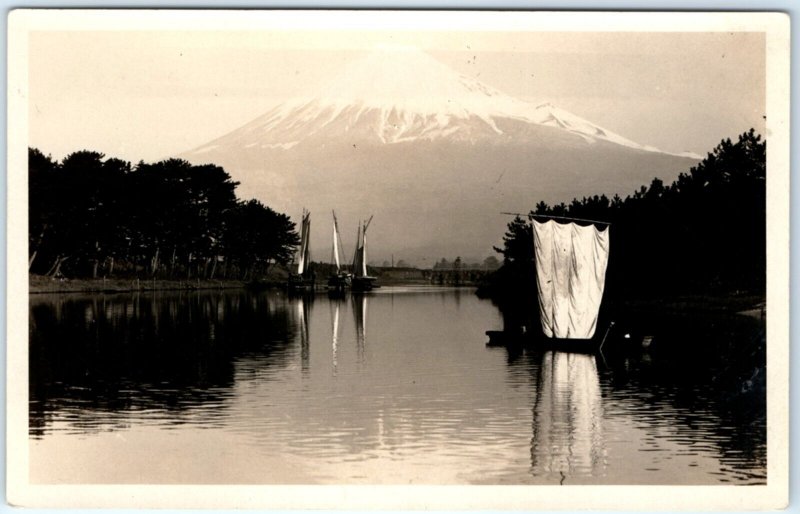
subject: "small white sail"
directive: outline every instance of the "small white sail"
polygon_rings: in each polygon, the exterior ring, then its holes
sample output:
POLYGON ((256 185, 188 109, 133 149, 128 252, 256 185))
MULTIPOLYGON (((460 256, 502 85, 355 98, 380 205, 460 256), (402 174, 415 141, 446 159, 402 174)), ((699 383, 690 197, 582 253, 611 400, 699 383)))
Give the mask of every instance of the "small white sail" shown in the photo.
POLYGON ((336 268, 337 272, 340 271, 340 264, 338 247, 337 240, 337 232, 335 223, 334 222, 333 231, 333 247, 334 261, 336 268))
POLYGON ((361 250, 361 256, 360 260, 362 269, 361 270, 361 276, 367 276, 367 268, 366 264, 367 260, 366 247, 366 226, 362 234, 362 243, 360 248, 361 250))
POLYGON ((304 210, 301 225, 301 239, 298 251, 297 270, 297 274, 302 275, 306 270, 309 258, 309 243, 310 221, 310 213, 304 210))
POLYGON ((307 269, 310 263, 310 213, 307 212, 306 217, 306 236, 304 246, 304 251, 305 255, 304 256, 305 267, 304 271, 307 269))
POLYGON ((356 245, 356 250, 354 255, 353 268, 353 272, 356 277, 361 277, 365 275, 362 271, 362 248, 361 241, 362 235, 361 224, 359 223, 357 234, 356 245))
POLYGON ((373 217, 371 217, 363 223, 363 228, 360 223, 356 243, 356 250, 354 258, 354 275, 357 277, 367 277, 367 265, 366 242, 366 231, 373 217))
POLYGON ((338 273, 341 269, 340 259, 339 252, 339 244, 338 225, 336 217, 334 211, 333 216, 333 250, 335 265, 338 273))

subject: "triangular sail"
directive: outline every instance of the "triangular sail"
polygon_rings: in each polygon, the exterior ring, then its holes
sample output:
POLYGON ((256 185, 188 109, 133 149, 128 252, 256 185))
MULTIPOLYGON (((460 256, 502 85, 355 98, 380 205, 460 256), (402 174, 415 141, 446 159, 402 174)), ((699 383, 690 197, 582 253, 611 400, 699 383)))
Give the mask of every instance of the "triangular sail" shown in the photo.
POLYGON ((306 218, 306 236, 304 248, 305 255, 304 256, 305 265, 307 270, 310 263, 310 244, 309 240, 310 236, 310 213, 307 213, 306 218))
POLYGON ((356 245, 356 250, 354 255, 353 268, 353 272, 356 277, 360 277, 363 276, 362 271, 362 250, 361 246, 362 230, 361 224, 359 223, 357 234, 356 245))
POLYGON ((309 212, 304 210, 301 223, 301 238, 300 245, 298 249, 297 270, 297 274, 301 275, 306 271, 310 256, 309 251, 310 216, 309 212))
POLYGON ((333 216, 333 255, 336 268, 337 272, 341 271, 341 266, 339 252, 340 251, 339 244, 338 224, 337 219, 334 211, 333 216))
POLYGON ((373 217, 370 218, 360 225, 359 226, 356 244, 356 250, 354 258, 354 266, 353 270, 355 277, 367 277, 366 233, 367 229, 373 217))
POLYGON ((333 249, 334 261, 336 268, 337 272, 340 271, 341 266, 340 265, 339 252, 337 238, 337 233, 336 224, 334 220, 333 231, 333 249))
POLYGON ((367 269, 366 264, 367 260, 366 247, 366 227, 362 234, 362 243, 360 248, 361 252, 361 256, 360 260, 362 269, 361 270, 361 276, 367 276, 367 269))

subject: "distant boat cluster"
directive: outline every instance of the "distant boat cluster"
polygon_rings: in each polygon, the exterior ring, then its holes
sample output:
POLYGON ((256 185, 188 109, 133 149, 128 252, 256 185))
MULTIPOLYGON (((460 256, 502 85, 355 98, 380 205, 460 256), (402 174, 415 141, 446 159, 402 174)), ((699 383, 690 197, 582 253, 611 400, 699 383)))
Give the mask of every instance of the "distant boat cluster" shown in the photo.
MULTIPOLYGON (((336 213, 332 211, 333 221, 332 246, 332 263, 335 269, 328 278, 325 287, 328 291, 341 292, 349 290, 358 292, 369 291, 376 287, 375 283, 376 277, 370 276, 367 271, 366 238, 367 230, 372 220, 372 216, 368 219, 359 223, 356 241, 356 246, 350 272, 342 264, 340 255, 342 246, 336 213)), ((288 288, 290 292, 308 292, 317 290, 318 285, 316 273, 310 266, 309 242, 310 238, 310 212, 304 209, 301 222, 301 239, 288 281, 288 288)))

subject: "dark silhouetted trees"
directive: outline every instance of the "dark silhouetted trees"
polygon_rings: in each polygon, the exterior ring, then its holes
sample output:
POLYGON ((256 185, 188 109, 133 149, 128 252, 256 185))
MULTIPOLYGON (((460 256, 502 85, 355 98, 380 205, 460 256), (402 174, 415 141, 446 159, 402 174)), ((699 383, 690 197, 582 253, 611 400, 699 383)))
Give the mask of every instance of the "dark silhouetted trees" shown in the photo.
MULTIPOLYGON (((607 280, 607 294, 646 295, 741 291, 764 292, 766 279, 766 142, 752 130, 739 136, 738 141, 724 140, 702 161, 669 185, 657 178, 625 198, 598 196, 575 199, 568 205, 562 204, 551 207, 541 201, 530 214, 572 217, 611 222, 611 246, 607 280)), ((533 260, 531 229, 528 220, 517 218, 508 225, 503 248, 496 248, 504 257, 504 265, 493 278, 495 287, 508 292, 521 291, 532 286, 533 260)))
POLYGON ((226 224, 228 228, 222 239, 223 245, 231 260, 249 276, 260 267, 264 272, 271 263, 285 263, 291 260, 294 247, 300 242, 294 230, 295 226, 286 215, 277 213, 256 200, 238 203, 235 208, 228 212, 226 224))
POLYGON ((275 212, 256 201, 241 202, 236 199, 235 190, 237 185, 221 167, 209 164, 196 166, 179 159, 170 159, 151 164, 140 162, 136 165, 91 151, 81 151, 70 154, 59 163, 36 149, 29 149, 29 268, 32 273, 81 277, 111 276, 115 274, 142 277, 180 278, 211 278, 222 275, 233 278, 252 277, 258 271, 265 271, 271 263, 286 263, 298 241, 293 224, 287 216, 275 212))

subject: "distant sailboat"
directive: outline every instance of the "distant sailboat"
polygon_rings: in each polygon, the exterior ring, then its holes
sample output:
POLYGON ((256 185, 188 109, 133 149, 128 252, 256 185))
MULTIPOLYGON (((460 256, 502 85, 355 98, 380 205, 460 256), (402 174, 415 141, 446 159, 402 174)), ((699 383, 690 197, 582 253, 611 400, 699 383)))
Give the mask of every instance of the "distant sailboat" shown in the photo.
POLYGON ((294 271, 289 274, 288 284, 290 291, 298 291, 313 290, 315 282, 315 277, 313 272, 309 269, 311 264, 309 247, 310 225, 310 212, 304 209, 301 224, 301 239, 294 263, 295 267, 294 271))
POLYGON ((328 278, 328 286, 331 291, 342 292, 351 285, 352 274, 342 269, 340 258, 341 239, 339 234, 338 221, 334 212, 332 212, 333 216, 333 230, 332 253, 332 259, 335 266, 335 272, 328 278))
POLYGON ((353 275, 351 287, 353 291, 369 291, 373 289, 376 278, 368 275, 367 268, 366 239, 366 233, 372 219, 372 215, 363 225, 359 224, 356 247, 353 264, 353 275))

